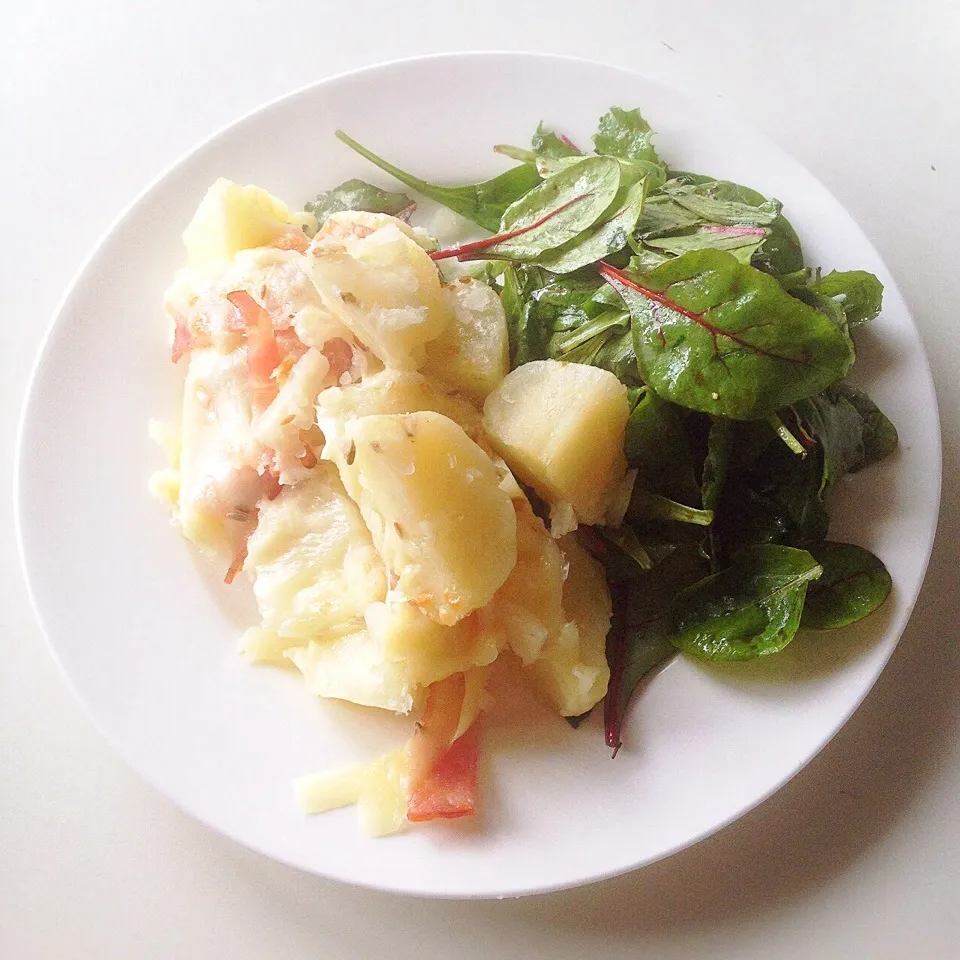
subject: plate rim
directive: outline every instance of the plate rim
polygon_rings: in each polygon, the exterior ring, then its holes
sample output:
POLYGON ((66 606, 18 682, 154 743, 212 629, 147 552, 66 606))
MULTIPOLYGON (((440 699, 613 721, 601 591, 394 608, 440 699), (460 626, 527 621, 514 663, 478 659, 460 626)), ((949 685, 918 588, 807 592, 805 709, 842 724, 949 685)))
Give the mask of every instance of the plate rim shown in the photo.
POLYGON ((933 405, 930 419, 931 441, 936 452, 935 499, 924 535, 919 578, 912 596, 904 599, 902 625, 863 689, 850 702, 834 729, 786 776, 723 819, 648 858, 581 878, 528 887, 464 892, 445 892, 417 887, 400 888, 370 880, 346 878, 290 860, 207 819, 161 787, 121 745, 80 692, 57 651, 36 595, 27 554, 23 519, 26 493, 25 439, 31 417, 38 400, 35 387, 70 302, 89 269, 111 237, 132 216, 140 205, 181 166, 239 125, 325 86, 355 77, 434 61, 498 58, 545 61, 617 72, 635 81, 661 87, 690 101, 693 94, 648 74, 602 60, 541 51, 486 49, 438 52, 378 61, 316 79, 262 102, 225 123, 188 147, 150 179, 104 228, 74 272, 47 321, 32 363, 21 402, 14 442, 12 497, 15 542, 23 581, 40 633, 63 681, 93 727, 125 765, 156 792, 196 822, 248 850, 297 871, 361 889, 417 898, 451 900, 484 900, 545 894, 590 885, 638 870, 690 848, 741 819, 784 787, 833 741, 874 688, 910 622, 928 572, 942 505, 943 451, 941 417, 927 349, 908 302, 880 252, 852 214, 815 173, 757 124, 717 97, 710 102, 711 111, 725 114, 779 151, 823 190, 868 242, 902 304, 915 338, 933 405))

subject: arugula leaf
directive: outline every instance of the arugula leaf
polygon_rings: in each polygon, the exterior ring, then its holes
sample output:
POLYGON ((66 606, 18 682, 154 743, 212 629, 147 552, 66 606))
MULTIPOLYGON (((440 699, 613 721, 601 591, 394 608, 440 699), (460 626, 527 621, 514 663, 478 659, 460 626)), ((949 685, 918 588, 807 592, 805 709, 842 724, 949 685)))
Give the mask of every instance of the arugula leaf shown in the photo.
POLYGON ((499 228, 504 233, 535 226, 516 237, 490 246, 483 253, 484 258, 506 259, 539 263, 546 252, 562 246, 598 221, 610 207, 617 195, 620 182, 620 166, 614 160, 600 156, 583 159, 559 174, 544 181, 525 194, 505 210, 499 228))
POLYGON ((732 226, 771 226, 780 215, 782 207, 779 201, 762 199, 758 202, 756 193, 730 181, 710 181, 698 183, 686 183, 675 180, 668 180, 663 188, 663 192, 678 204, 709 223, 732 226))
POLYGON ((733 565, 704 579, 683 591, 675 598, 671 610, 672 625, 671 641, 680 649, 702 659, 717 661, 746 660, 775 653, 783 649, 793 638, 799 625, 808 583, 819 578, 823 570, 809 552, 785 546, 761 545, 746 548, 738 554, 733 565))
POLYGON ((884 564, 874 555, 861 547, 845 543, 825 542, 810 547, 809 551, 823 569, 823 576, 809 588, 801 619, 801 627, 817 629, 832 629, 842 627, 862 619, 879 607, 887 599, 892 587, 892 580, 884 564))
POLYGON ((598 132, 592 137, 598 154, 634 161, 639 160, 661 163, 652 143, 653 132, 638 110, 625 110, 619 107, 611 107, 609 111, 600 118, 598 132))
POLYGON ((627 239, 635 227, 644 203, 647 181, 641 180, 620 191, 613 204, 615 212, 608 218, 586 229, 562 246, 547 252, 539 260, 539 264, 554 273, 562 274, 572 272, 622 250, 627 244, 627 239))
POLYGON ((685 254, 638 278, 603 265, 599 270, 624 299, 631 312, 635 350, 642 377, 663 397, 688 408, 736 419, 759 419, 818 391, 845 375, 854 361, 854 347, 848 336, 826 317, 787 294, 774 279, 722 251, 704 250, 685 254))
POLYGON ((335 134, 341 141, 371 162, 409 187, 432 199, 491 232, 496 232, 506 209, 542 182, 535 169, 528 164, 523 164, 482 183, 452 187, 434 184, 406 172, 373 153, 339 129, 335 134))
POLYGON ((315 216, 321 226, 332 213, 352 210, 388 214, 407 221, 416 207, 416 202, 403 193, 390 193, 359 179, 351 179, 324 193, 320 193, 305 205, 304 209, 315 216))
POLYGON ((855 270, 841 272, 833 271, 815 281, 812 286, 819 294, 835 299, 845 315, 850 326, 855 327, 867 323, 879 314, 882 306, 883 284, 876 276, 866 271, 855 270))

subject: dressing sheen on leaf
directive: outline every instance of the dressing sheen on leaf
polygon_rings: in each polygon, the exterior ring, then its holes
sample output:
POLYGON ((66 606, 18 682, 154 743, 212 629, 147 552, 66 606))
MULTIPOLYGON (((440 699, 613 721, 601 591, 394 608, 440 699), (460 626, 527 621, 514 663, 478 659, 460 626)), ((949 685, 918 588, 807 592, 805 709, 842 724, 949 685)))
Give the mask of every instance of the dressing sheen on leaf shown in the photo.
POLYGON ((600 272, 622 296, 631 313, 634 344, 641 375, 662 397, 687 408, 736 419, 759 419, 819 391, 844 376, 853 364, 855 354, 852 342, 828 317, 786 293, 774 278, 740 262, 730 253, 714 250, 689 252, 638 278, 601 263, 600 272))
POLYGON ((733 661, 753 659, 780 651, 792 640, 799 625, 808 583, 820 577, 822 568, 807 550, 775 545, 761 545, 746 548, 739 553, 731 566, 679 593, 672 604, 672 642, 680 649, 700 658, 715 661, 733 661))

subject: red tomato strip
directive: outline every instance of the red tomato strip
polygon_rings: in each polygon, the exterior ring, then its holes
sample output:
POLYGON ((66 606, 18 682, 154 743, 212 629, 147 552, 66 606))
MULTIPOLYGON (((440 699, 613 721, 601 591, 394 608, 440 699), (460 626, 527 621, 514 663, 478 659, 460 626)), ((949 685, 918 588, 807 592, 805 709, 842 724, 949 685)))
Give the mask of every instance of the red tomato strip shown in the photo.
POLYGON ((258 409, 264 410, 277 395, 278 385, 272 374, 281 362, 279 349, 269 313, 245 291, 239 290, 227 294, 227 298, 236 309, 245 326, 248 353, 247 362, 253 404, 258 409))

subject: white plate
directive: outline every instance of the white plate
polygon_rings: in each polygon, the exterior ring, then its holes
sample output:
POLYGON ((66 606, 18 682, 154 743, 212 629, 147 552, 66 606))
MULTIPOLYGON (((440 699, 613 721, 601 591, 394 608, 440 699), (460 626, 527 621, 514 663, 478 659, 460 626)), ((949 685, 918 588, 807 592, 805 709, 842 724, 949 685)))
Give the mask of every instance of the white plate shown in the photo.
POLYGON ((719 829, 777 789, 822 748, 868 692, 901 634, 921 583, 933 537, 939 497, 940 449, 935 398, 923 349, 900 293, 867 238, 820 183, 774 144, 705 96, 694 102, 656 82, 600 64, 524 54, 479 54, 435 57, 384 65, 325 81, 271 104, 222 131, 166 173, 123 215, 89 259, 59 311, 37 366, 22 427, 18 475, 19 537, 35 607, 61 668, 103 733, 135 769, 191 814, 249 847, 314 873, 372 887, 437 896, 506 896, 579 884, 653 862, 719 829), (596 719, 575 732, 559 720, 492 732, 483 769, 483 813, 470 828, 433 824, 389 839, 369 840, 359 832, 352 809, 305 820, 293 807, 290 778, 379 752, 407 731, 365 711, 313 701, 296 676, 244 664, 234 643, 251 610, 246 584, 227 589, 194 556, 147 493, 146 480, 162 458, 145 433, 149 416, 175 416, 179 375, 169 362, 160 297, 183 256, 179 235, 208 184, 219 176, 261 184, 294 205, 350 176, 387 180, 332 137, 338 126, 401 165, 434 178, 465 182, 506 168, 490 148, 495 142, 525 143, 540 118, 586 145, 597 118, 612 104, 640 107, 658 134, 658 146, 670 164, 740 181, 781 199, 803 239, 809 264, 874 270, 886 285, 884 314, 861 335, 858 375, 901 430, 900 453, 845 485, 836 500, 834 536, 864 544, 884 559, 894 578, 895 592, 881 612, 842 633, 800 636, 783 655, 745 666, 709 667, 678 659, 653 680, 631 712, 623 752, 611 763, 596 719))

